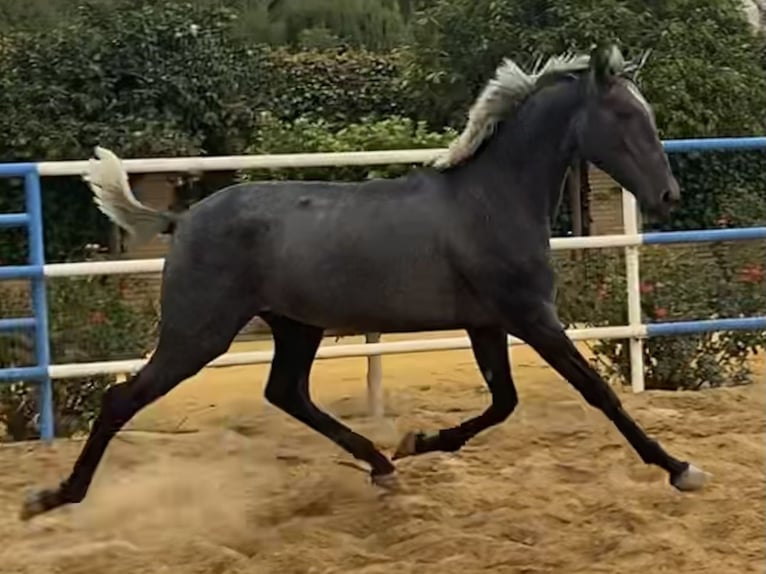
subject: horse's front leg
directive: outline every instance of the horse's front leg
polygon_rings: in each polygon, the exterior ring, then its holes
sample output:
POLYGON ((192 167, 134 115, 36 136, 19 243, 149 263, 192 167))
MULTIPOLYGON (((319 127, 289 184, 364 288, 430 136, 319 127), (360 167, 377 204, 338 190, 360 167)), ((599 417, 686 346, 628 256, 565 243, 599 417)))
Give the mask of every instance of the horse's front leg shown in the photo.
POLYGON ((434 451, 454 452, 458 450, 474 436, 492 426, 499 424, 509 417, 518 403, 517 393, 512 378, 508 354, 507 337, 506 332, 501 328, 468 329, 474 355, 483 377, 491 392, 492 402, 481 414, 465 421, 457 426, 446 428, 430 434, 420 431, 407 433, 400 442, 393 459, 434 451))
POLYGON ((616 427, 645 463, 658 466, 668 472, 670 484, 682 491, 695 490, 703 487, 707 474, 695 467, 670 455, 657 441, 647 435, 638 423, 627 413, 613 389, 598 374, 582 355, 566 334, 552 304, 548 302, 528 300, 521 304, 517 301, 503 309, 509 332, 525 341, 550 365, 576 389, 590 405, 601 410, 616 427))

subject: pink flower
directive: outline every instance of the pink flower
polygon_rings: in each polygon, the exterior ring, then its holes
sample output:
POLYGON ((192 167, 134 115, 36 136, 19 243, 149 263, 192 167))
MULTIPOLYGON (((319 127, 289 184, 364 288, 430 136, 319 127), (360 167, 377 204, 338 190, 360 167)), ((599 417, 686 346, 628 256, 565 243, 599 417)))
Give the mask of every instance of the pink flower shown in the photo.
POLYGON ((763 281, 765 274, 763 265, 758 265, 754 264, 745 267, 740 270, 738 277, 740 281, 750 283, 758 283, 763 281))
POLYGON ((89 315, 88 324, 95 325, 99 325, 105 323, 107 319, 106 315, 101 311, 95 311, 89 315))

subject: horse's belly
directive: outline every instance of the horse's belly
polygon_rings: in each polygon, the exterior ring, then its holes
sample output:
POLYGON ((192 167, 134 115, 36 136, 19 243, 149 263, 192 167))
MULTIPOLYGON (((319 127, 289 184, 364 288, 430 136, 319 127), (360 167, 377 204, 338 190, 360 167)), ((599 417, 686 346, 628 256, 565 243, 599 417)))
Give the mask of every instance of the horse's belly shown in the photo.
POLYGON ((401 331, 449 329, 488 323, 491 319, 481 303, 459 288, 451 275, 439 269, 420 270, 410 268, 410 273, 368 274, 352 270, 330 276, 310 276, 284 284, 270 303, 269 310, 298 320, 330 329, 368 331, 401 331))

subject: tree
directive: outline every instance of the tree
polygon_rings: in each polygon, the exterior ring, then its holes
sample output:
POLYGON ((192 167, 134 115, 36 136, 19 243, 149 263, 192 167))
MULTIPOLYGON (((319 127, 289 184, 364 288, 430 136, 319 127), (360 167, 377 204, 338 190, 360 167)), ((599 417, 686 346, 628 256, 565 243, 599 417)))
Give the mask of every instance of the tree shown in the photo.
MULTIPOLYGON (((230 10, 216 7, 200 7, 167 1, 141 3, 128 9, 115 9, 103 3, 82 4, 73 18, 47 30, 14 32, 4 37, 0 59, 0 161, 26 161, 80 159, 90 156, 95 145, 110 147, 125 157, 205 155, 239 154, 252 139, 261 103, 259 97, 267 92, 260 83, 269 81, 258 72, 263 52, 233 39, 229 31, 235 16, 230 10)), ((104 239, 108 223, 98 213, 78 178, 46 179, 43 191, 47 259, 56 261, 80 255, 86 243, 104 239)), ((8 263, 23 261, 26 251, 23 234, 10 232, 0 246, 0 259, 8 263)), ((19 211, 22 195, 18 183, 0 179, 0 212, 19 211)))
POLYGON ((115 10, 104 4, 83 4, 73 19, 46 31, 13 33, 6 38, 7 46, 0 58, 0 132, 4 134, 0 147, 0 159, 83 158, 97 142, 121 150, 122 155, 215 154, 236 153, 250 137, 257 109, 259 52, 233 40, 228 32, 235 16, 229 9, 201 8, 168 1, 160 3, 146 3, 130 10, 115 10))
POLYGON ((753 35, 737 0, 668 0, 647 2, 634 0, 575 0, 567 2, 552 0, 439 0, 422 12, 413 24, 414 44, 409 80, 424 102, 421 115, 434 125, 455 124, 464 121, 466 108, 503 57, 511 57, 530 67, 535 59, 571 50, 585 50, 599 40, 617 40, 629 55, 650 48, 654 51, 643 74, 642 89, 654 106, 663 137, 682 137, 763 133, 762 111, 766 106, 766 85, 762 55, 764 43, 763 34, 753 35))

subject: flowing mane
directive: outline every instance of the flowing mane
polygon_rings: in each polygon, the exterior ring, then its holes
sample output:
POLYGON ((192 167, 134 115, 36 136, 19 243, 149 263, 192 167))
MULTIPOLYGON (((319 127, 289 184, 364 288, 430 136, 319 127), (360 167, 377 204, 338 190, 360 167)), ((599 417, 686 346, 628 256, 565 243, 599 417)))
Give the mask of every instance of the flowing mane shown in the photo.
POLYGON ((565 53, 548 59, 543 65, 539 60, 531 73, 524 72, 512 59, 506 58, 496 70, 495 77, 490 80, 469 110, 467 125, 462 132, 450 145, 447 151, 436 159, 433 164, 436 168, 445 169, 457 165, 472 156, 484 140, 491 135, 497 123, 522 103, 536 88, 539 82, 552 76, 580 72, 589 68, 590 56, 586 54, 575 55, 570 53, 565 53))

